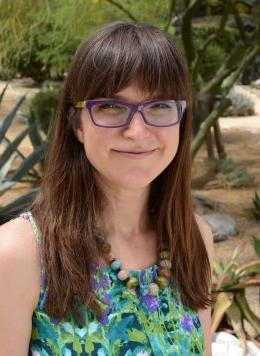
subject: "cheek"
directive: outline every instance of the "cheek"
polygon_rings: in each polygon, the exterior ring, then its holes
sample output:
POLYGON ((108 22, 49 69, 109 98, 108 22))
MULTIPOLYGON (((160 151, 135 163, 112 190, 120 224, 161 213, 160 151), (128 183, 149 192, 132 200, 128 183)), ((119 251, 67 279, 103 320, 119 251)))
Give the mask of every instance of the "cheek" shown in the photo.
POLYGON ((179 126, 171 130, 170 130, 164 134, 162 138, 162 142, 164 142, 165 148, 165 159, 168 159, 170 164, 170 161, 174 158, 177 152, 179 144, 179 126))

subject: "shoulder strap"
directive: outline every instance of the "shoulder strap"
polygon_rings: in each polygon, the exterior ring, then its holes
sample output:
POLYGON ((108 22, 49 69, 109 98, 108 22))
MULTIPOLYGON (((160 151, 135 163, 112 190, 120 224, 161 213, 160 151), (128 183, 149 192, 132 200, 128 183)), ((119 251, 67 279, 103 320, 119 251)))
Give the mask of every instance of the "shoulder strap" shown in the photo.
POLYGON ((33 230, 36 240, 37 244, 39 247, 40 258, 41 270, 41 291, 38 306, 41 309, 43 309, 45 302, 47 292, 48 288, 48 284, 47 279, 45 273, 44 265, 43 261, 42 248, 41 244, 42 240, 40 230, 31 212, 32 211, 26 211, 20 214, 19 215, 19 216, 29 221, 33 230))
POLYGON ((30 221, 35 237, 38 244, 42 243, 41 242, 41 236, 40 231, 37 225, 35 220, 32 215, 31 211, 28 211, 21 213, 19 216, 29 221, 30 221))

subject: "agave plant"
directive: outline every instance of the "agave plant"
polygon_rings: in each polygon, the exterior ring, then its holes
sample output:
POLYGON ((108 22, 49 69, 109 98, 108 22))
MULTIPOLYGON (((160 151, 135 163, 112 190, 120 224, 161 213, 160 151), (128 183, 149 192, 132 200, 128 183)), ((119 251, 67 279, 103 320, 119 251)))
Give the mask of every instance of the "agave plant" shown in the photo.
POLYGON ((253 204, 252 206, 244 210, 248 213, 248 215, 251 217, 257 220, 260 220, 260 197, 256 191, 252 202, 253 204))
MULTIPOLYGON (((216 293, 216 301, 213 308, 212 319, 212 334, 219 328, 227 322, 232 331, 240 338, 242 345, 245 349, 246 338, 250 338, 245 329, 245 320, 252 326, 256 333, 256 335, 260 335, 260 319, 251 309, 247 300, 246 293, 246 288, 254 286, 260 287, 260 259, 239 266, 236 261, 241 245, 234 252, 232 258, 228 261, 219 260, 215 262, 213 273, 213 289, 216 293)), ((257 256, 260 257, 260 239, 253 237, 252 242, 257 256)))
POLYGON ((214 167, 217 174, 217 176, 216 177, 220 185, 229 188, 238 188, 243 187, 250 186, 254 183, 255 179, 254 177, 247 173, 245 169, 241 167, 236 166, 232 159, 226 158, 220 158, 222 159, 217 159, 213 160, 213 167, 214 167))
MULTIPOLYGON (((15 118, 18 111, 26 97, 22 96, 15 105, 13 109, 0 121, 0 144, 3 148, 0 160, 0 196, 1 196, 11 189, 19 182, 31 182, 33 187, 40 181, 41 173, 35 169, 35 165, 38 163, 42 164, 43 155, 46 147, 47 141, 43 141, 38 128, 30 113, 27 117, 27 127, 22 132, 17 135, 13 141, 9 140, 6 135, 11 125, 15 118), (33 152, 26 158, 19 149, 19 145, 26 136, 28 136, 34 148, 33 152), (14 161, 18 159, 20 160, 19 166, 14 170, 13 165, 14 161)), ((4 223, 23 210, 31 201, 37 192, 37 188, 32 188, 23 195, 4 206, 0 205, 0 224, 4 223)), ((0 104, 7 88, 7 84, 0 95, 0 104)))

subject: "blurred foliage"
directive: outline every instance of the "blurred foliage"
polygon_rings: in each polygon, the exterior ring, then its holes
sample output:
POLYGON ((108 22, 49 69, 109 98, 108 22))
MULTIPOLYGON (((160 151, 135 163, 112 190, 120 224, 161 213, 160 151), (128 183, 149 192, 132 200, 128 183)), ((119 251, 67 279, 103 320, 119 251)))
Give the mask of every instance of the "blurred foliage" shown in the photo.
MULTIPOLYGON (((39 1, 25 0, 17 0, 15 1, 1 1, 0 24, 1 28, 0 37, 0 76, 3 80, 9 78, 14 73, 18 73, 22 76, 28 76, 39 82, 49 78, 62 79, 71 61, 71 59, 82 40, 84 39, 97 28, 107 22, 117 20, 128 19, 130 18, 119 9, 113 6, 106 1, 80 0, 43 0, 39 1)), ((161 27, 164 22, 167 15, 167 10, 168 0, 161 0, 163 1, 153 3, 145 1, 137 1, 139 2, 128 1, 131 11, 138 16, 140 21, 151 22, 157 26, 161 27)))
POLYGON ((226 158, 221 158, 219 159, 213 159, 212 162, 216 172, 217 173, 216 178, 220 185, 232 188, 237 188, 249 186, 252 186, 255 180, 255 178, 246 172, 243 168, 239 167, 234 163, 232 159, 226 158))
MULTIPOLYGON (((200 69, 200 74, 205 81, 212 79, 219 68, 225 61, 227 57, 230 52, 230 50, 239 39, 239 30, 229 27, 228 27, 222 32, 221 36, 216 36, 216 39, 212 42, 205 48, 201 62, 200 69)), ((201 47, 210 36, 217 34, 218 30, 218 26, 216 24, 208 23, 200 24, 194 24, 193 28, 194 38, 194 43, 197 48, 201 47)))
POLYGON ((30 107, 31 113, 35 119, 35 120, 44 133, 47 134, 50 123, 54 117, 58 104, 59 99, 60 89, 52 87, 45 87, 40 91, 32 98, 30 107))

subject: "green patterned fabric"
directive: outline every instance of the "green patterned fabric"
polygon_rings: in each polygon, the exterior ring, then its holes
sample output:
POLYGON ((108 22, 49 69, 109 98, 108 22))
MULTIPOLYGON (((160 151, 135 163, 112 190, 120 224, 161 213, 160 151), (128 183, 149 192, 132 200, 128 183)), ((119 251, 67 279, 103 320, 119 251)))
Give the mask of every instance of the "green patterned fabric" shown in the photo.
MULTIPOLYGON (((49 317, 44 311, 44 307, 48 285, 42 268, 42 278, 40 298, 32 317, 32 331, 30 343, 30 354, 35 356, 52 355, 63 355, 67 356, 80 355, 90 355, 105 356, 109 355, 140 356, 154 355, 159 356, 172 355, 180 356, 203 355, 203 333, 198 314, 181 303, 180 294, 174 284, 170 283, 167 288, 161 289, 158 296, 154 297, 146 294, 148 285, 156 278, 158 268, 156 264, 144 269, 132 270, 128 272, 139 279, 139 287, 136 293, 128 291, 124 283, 117 278, 116 273, 108 266, 98 266, 96 263, 93 267, 93 288, 103 311, 102 315, 99 319, 85 306, 81 305, 84 317, 82 324, 77 324, 70 315, 65 321, 59 321, 49 317)), ((35 232, 37 240, 40 245, 40 234, 30 212, 26 212, 20 215, 30 221, 35 232)))

